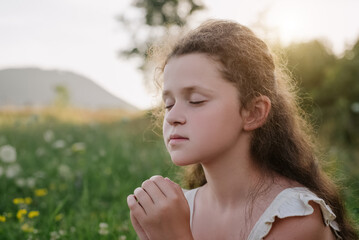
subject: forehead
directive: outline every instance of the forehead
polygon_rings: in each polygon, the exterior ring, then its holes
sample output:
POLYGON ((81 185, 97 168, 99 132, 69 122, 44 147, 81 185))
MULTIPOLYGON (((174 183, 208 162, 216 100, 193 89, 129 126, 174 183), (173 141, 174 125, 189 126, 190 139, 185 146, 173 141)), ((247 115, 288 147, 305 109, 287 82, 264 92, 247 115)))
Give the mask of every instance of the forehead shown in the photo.
POLYGON ((165 92, 168 91, 173 90, 173 88, 185 88, 202 87, 206 86, 214 88, 222 83, 227 81, 222 78, 220 71, 221 65, 215 61, 211 58, 204 54, 190 54, 171 58, 165 67, 164 72, 164 80, 163 89, 165 92))

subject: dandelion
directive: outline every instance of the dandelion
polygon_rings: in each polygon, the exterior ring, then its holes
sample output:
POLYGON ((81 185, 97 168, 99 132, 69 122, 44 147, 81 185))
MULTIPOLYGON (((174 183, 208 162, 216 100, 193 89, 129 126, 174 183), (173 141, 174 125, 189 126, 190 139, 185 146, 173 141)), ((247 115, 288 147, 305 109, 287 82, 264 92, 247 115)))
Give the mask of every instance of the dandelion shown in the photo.
POLYGON ((0 222, 6 222, 6 217, 2 215, 0 215, 0 222))
POLYGON ((64 215, 61 213, 55 216, 55 221, 61 221, 63 219, 64 215))
POLYGON ((25 204, 30 205, 32 202, 32 198, 30 197, 26 197, 24 200, 25 204))
POLYGON ((109 232, 108 228, 108 224, 103 222, 102 221, 99 225, 99 231, 98 231, 100 235, 107 235, 109 232))
POLYGON ((18 180, 17 178, 15 182, 18 187, 24 187, 26 183, 25 179, 21 178, 18 178, 18 180))
POLYGON ((55 240, 60 238, 60 235, 55 231, 51 232, 50 233, 50 240, 55 240))
POLYGON ((76 142, 78 143, 74 143, 71 148, 73 152, 82 152, 86 150, 86 146, 85 143, 81 142, 76 142))
POLYGON ((26 183, 29 188, 34 188, 36 183, 36 179, 32 177, 26 179, 26 183))
POLYGON ((26 201, 22 198, 15 198, 14 197, 13 202, 15 205, 24 204, 25 202, 26 201))
POLYGON ((44 140, 47 142, 51 142, 54 138, 54 134, 52 130, 47 130, 43 135, 44 140))
POLYGON ((57 149, 64 148, 66 144, 67 143, 63 140, 59 139, 60 140, 55 141, 52 146, 53 146, 53 148, 57 149))
POLYGON ((106 228, 100 228, 99 230, 99 234, 102 235, 108 235, 109 233, 108 229, 106 228))
POLYGON ((16 161, 16 149, 10 145, 2 145, 4 146, 0 147, 0 157, 4 163, 12 163, 16 161))
POLYGON ((17 213, 17 215, 16 215, 20 222, 23 221, 24 217, 27 213, 27 210, 25 209, 19 209, 17 213))
POLYGON ((102 221, 99 225, 100 228, 108 228, 108 224, 103 222, 102 221))
POLYGON ((73 175, 69 166, 64 164, 63 164, 58 167, 58 172, 61 177, 68 180, 72 178, 73 176, 73 175))
POLYGON ((30 211, 28 215, 29 218, 34 218, 39 216, 40 215, 39 211, 30 211))
POLYGON ((34 232, 34 228, 27 223, 26 223, 22 225, 21 228, 22 231, 30 233, 34 232))
POLYGON ((126 240, 128 238, 124 235, 121 235, 119 238, 119 240, 126 240))
POLYGON ((43 188, 39 189, 35 189, 35 195, 38 197, 42 197, 47 195, 48 193, 47 189, 43 188))
POLYGON ((62 236, 66 235, 66 231, 65 230, 61 230, 61 228, 58 232, 60 236, 62 236))
POLYGON ((11 179, 18 175, 20 173, 21 169, 20 165, 16 164, 12 164, 7 167, 6 172, 5 174, 7 178, 11 179))

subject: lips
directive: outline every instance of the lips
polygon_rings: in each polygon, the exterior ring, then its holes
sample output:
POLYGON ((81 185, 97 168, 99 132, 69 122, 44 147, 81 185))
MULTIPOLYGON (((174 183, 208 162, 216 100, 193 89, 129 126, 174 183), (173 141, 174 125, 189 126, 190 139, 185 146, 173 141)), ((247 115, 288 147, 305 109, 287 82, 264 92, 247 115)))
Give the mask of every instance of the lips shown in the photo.
POLYGON ((176 134, 171 134, 169 138, 169 143, 172 144, 179 143, 184 141, 189 140, 189 138, 176 134))

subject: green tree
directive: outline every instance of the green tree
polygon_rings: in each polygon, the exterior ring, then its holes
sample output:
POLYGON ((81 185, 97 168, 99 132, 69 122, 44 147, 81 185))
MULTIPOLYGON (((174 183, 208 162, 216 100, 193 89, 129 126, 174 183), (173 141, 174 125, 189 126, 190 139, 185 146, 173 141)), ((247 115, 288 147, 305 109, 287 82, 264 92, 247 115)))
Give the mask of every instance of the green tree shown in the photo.
POLYGON ((322 155, 331 163, 327 165, 333 169, 327 169, 340 177, 345 187, 342 192, 346 199, 347 207, 350 213, 359 224, 359 151, 357 146, 359 146, 359 39, 352 49, 346 51, 343 57, 338 58, 327 49, 324 44, 318 41, 313 41, 305 43, 293 44, 286 48, 288 62, 288 66, 294 77, 298 81, 299 91, 303 100, 302 104, 305 110, 310 113, 316 124, 316 131, 318 134, 318 138, 327 151, 322 155))
POLYGON ((120 15, 118 19, 124 29, 129 33, 128 46, 126 46, 120 50, 119 55, 126 58, 135 58, 139 60, 139 68, 146 73, 148 66, 147 60, 149 47, 168 33, 175 33, 179 31, 180 27, 185 27, 187 26, 191 16, 196 12, 205 8, 203 4, 198 0, 133 0, 132 3, 131 8, 126 9, 126 12, 120 15))
MULTIPOLYGON (((307 93, 316 102, 322 93, 323 86, 326 80, 326 72, 337 63, 336 56, 332 53, 330 49, 326 47, 323 43, 317 40, 311 40, 313 41, 302 43, 297 43, 289 45, 285 50, 287 58, 289 71, 293 74, 295 79, 296 79, 301 90, 300 93, 301 97, 308 100, 307 93)), ((310 102, 304 102, 304 107, 308 110, 312 111, 310 102)))
POLYGON ((352 49, 347 51, 343 57, 337 61, 337 64, 328 71, 326 75, 326 80, 323 86, 323 93, 318 97, 318 101, 323 109, 325 117, 332 116, 334 119, 336 124, 335 129, 336 129, 330 137, 334 140, 339 141, 341 145, 356 147, 359 143, 359 66, 359 39, 352 49))

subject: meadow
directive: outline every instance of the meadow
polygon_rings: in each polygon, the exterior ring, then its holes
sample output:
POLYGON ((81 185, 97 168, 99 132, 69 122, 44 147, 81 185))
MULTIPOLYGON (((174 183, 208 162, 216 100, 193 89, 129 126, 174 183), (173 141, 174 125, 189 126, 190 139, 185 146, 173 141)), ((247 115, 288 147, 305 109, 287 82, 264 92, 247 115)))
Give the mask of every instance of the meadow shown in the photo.
POLYGON ((153 132, 150 122, 150 115, 145 113, 138 116, 130 116, 119 113, 108 112, 90 113, 82 111, 51 110, 44 113, 22 112, 1 112, 0 117, 0 152, 3 158, 0 163, 0 239, 136 239, 135 235, 130 223, 126 199, 129 194, 147 178, 157 173, 174 179, 175 171, 165 150, 161 137, 153 132))
MULTIPOLYGON (((134 115, 113 111, 92 112, 72 109, 49 109, 45 111, 0 111, 0 239, 24 239, 28 240, 43 239, 123 239, 137 239, 130 222, 126 199, 129 194, 146 179, 153 175, 159 174, 177 180, 178 169, 171 163, 160 135, 156 134, 151 123, 151 114, 146 112, 134 115)), ((348 210, 358 222, 359 217, 358 204, 359 192, 349 186, 345 191, 348 210)), ((340 166, 337 166, 336 175, 341 175, 340 166)))

